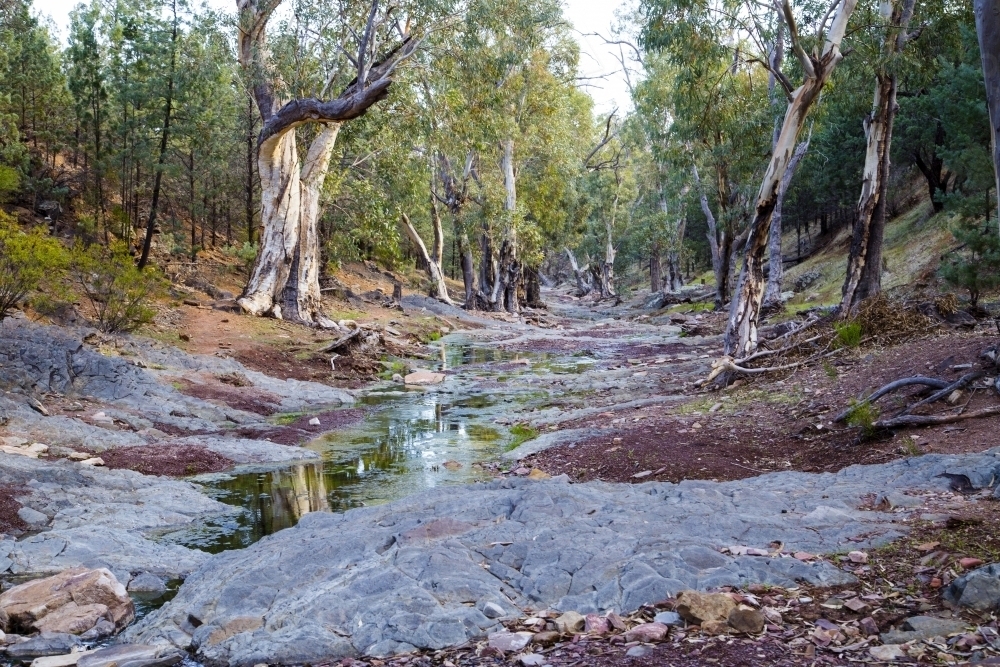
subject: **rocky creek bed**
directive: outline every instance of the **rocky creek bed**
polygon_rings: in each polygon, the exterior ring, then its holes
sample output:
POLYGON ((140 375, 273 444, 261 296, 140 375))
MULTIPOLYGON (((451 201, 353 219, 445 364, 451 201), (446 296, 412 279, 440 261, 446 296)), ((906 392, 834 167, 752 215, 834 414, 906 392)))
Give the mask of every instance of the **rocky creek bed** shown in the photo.
MULTIPOLYGON (((127 630, 120 641, 152 644, 156 655, 176 656, 181 648, 205 663, 232 665, 328 661, 351 656, 385 656, 464 645, 540 610, 634 613, 684 590, 759 585, 851 585, 856 579, 835 560, 812 557, 879 545, 904 535, 920 512, 907 493, 944 490, 961 477, 971 489, 989 487, 1000 474, 1000 450, 952 456, 932 455, 826 473, 782 472, 729 482, 614 484, 535 474, 460 486, 508 470, 522 457, 587 441, 607 450, 623 429, 691 400, 691 383, 708 369, 711 339, 678 337, 679 328, 662 322, 619 322, 612 313, 584 321, 585 308, 568 304, 540 327, 508 322, 447 339, 441 350, 446 381, 419 395, 384 382, 380 399, 359 402, 353 394, 312 382, 271 378, 225 357, 194 355, 137 338, 110 339, 14 320, 0 326, 0 412, 8 447, 26 453, 30 442, 45 442, 48 450, 25 455, 0 453, 0 476, 7 505, 22 504, 11 530, 29 530, 21 539, 0 535, 0 575, 37 576, 78 566, 108 569, 124 584, 187 578, 174 599, 127 630), (143 447, 159 454, 141 462, 143 472, 201 472, 188 464, 216 471, 232 462, 237 470, 186 480, 86 465, 79 457, 107 454, 109 463, 137 468, 143 447), (307 443, 328 428, 359 429, 332 444, 307 443), (479 462, 497 456, 512 437, 526 441, 493 467, 479 462), (378 422, 384 442, 365 430, 378 422), (261 520, 249 527, 241 520, 248 512, 261 520)), ((430 303, 425 306, 457 320, 461 313, 430 303)))

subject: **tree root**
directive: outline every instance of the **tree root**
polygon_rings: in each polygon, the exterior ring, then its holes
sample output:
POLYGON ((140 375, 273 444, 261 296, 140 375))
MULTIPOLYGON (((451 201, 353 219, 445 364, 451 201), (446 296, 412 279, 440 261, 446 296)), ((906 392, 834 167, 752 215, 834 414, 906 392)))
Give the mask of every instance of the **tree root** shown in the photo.
POLYGON ((961 414, 939 415, 904 415, 877 421, 872 425, 876 428, 890 429, 908 426, 921 426, 946 424, 964 420, 1000 415, 1000 404, 981 409, 977 411, 961 414))
POLYGON ((899 379, 882 387, 863 400, 845 410, 836 416, 833 421, 837 423, 844 421, 854 410, 861 406, 872 403, 887 394, 907 386, 920 385, 931 387, 937 389, 943 389, 950 385, 947 381, 923 376, 914 376, 907 378, 899 379))

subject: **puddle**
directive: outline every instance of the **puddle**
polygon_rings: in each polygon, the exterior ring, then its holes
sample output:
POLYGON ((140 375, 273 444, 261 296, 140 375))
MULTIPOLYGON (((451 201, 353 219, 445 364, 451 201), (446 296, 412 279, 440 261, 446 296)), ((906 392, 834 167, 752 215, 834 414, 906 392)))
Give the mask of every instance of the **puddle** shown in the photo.
POLYGON ((164 535, 162 539, 213 553, 247 547, 264 536, 295 525, 303 514, 318 511, 344 511, 350 508, 380 504, 443 485, 471 483, 493 477, 477 463, 497 458, 513 436, 493 423, 513 394, 478 391, 462 380, 485 375, 484 363, 502 365, 507 377, 543 372, 572 372, 590 360, 571 358, 549 359, 547 355, 508 351, 459 343, 444 345, 438 369, 457 370, 457 379, 450 379, 445 386, 424 391, 376 391, 359 400, 358 406, 371 408, 361 425, 323 435, 305 446, 320 454, 321 461, 288 466, 236 470, 235 474, 206 475, 193 479, 204 486, 207 494, 242 511, 164 535))

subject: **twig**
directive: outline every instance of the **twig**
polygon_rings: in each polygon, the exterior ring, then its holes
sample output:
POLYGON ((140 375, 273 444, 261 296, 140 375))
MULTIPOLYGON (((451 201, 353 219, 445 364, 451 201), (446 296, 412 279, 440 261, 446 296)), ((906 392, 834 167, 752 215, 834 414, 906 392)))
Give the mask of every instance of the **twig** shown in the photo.
POLYGON ((889 429, 904 426, 918 426, 946 424, 964 420, 1000 415, 1000 405, 996 405, 973 412, 961 414, 943 415, 905 415, 875 422, 873 427, 889 429))

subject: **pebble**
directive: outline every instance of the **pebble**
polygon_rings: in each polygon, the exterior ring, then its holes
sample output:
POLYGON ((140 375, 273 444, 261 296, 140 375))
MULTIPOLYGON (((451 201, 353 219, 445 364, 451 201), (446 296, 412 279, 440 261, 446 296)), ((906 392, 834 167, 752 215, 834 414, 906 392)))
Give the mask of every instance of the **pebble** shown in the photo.
POLYGON ((493 648, 506 652, 514 652, 519 651, 526 647, 532 639, 534 633, 526 632, 509 632, 503 631, 490 634, 488 640, 488 645, 493 648))
POLYGON ((584 629, 586 620, 584 616, 574 611, 567 611, 554 620, 555 629, 563 634, 572 634, 584 629))
POLYGON ((651 653, 652 649, 649 647, 639 645, 629 648, 626 652, 627 657, 644 657, 651 653))
POLYGON ((869 648, 869 653, 875 660, 886 661, 892 661, 907 657, 901 645, 887 645, 875 646, 869 648))
POLYGON ((625 633, 625 638, 626 642, 638 641, 643 642, 656 642, 661 641, 666 637, 669 632, 669 627, 660 623, 652 622, 654 623, 644 623, 636 626, 625 633))
POLYGON ((529 653, 520 656, 519 659, 520 664, 524 667, 540 667, 545 664, 545 657, 539 654, 529 653))
POLYGON ((681 617, 677 612, 671 611, 664 611, 656 614, 653 621, 668 626, 679 626, 683 625, 683 621, 681 617))

